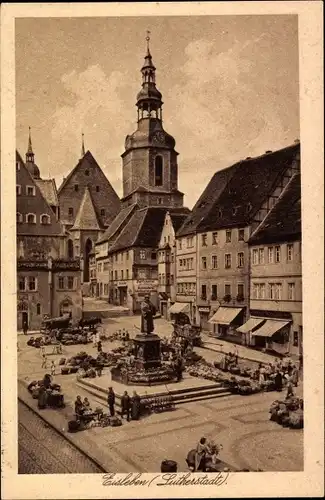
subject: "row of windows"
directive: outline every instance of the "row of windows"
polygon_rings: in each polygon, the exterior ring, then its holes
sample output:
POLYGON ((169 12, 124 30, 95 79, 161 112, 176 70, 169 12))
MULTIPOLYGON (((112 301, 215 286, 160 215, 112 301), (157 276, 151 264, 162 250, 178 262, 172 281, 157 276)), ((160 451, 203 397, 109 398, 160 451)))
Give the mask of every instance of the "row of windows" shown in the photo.
MULTIPOLYGON (((281 262, 281 246, 271 246, 267 248, 267 255, 264 248, 257 248, 259 249, 254 248, 252 251, 252 265, 265 264, 267 259, 267 263, 277 263, 281 262)), ((286 244, 286 260, 289 262, 294 260, 293 244, 286 244)))
MULTIPOLYGON (((36 214, 30 213, 25 215, 25 222, 29 224, 36 224, 37 222, 37 218, 36 214)), ((41 224, 46 225, 52 224, 51 223, 51 218, 50 216, 46 214, 42 214, 39 219, 41 224)), ((24 215, 18 212, 16 214, 16 220, 17 224, 20 224, 24 222, 24 215)))
POLYGON ((19 277, 18 283, 18 287, 19 291, 37 291, 37 278, 30 276, 28 277, 19 277))
MULTIPOLYGON (((194 236, 190 236, 186 238, 186 244, 187 248, 193 248, 194 246, 194 236)), ((244 241, 245 233, 244 229, 238 229, 237 232, 237 241, 244 241)), ((218 232, 212 232, 211 235, 211 244, 213 245, 217 245, 218 243, 218 232)), ((208 246, 208 235, 209 234, 205 233, 201 235, 201 246, 208 246)), ((230 243, 232 240, 234 231, 232 230, 226 230, 226 243, 230 243)), ((178 240, 178 245, 179 249, 182 249, 182 239, 178 240)))
POLYGON ((108 262, 103 262, 105 263, 100 262, 99 264, 98 262, 97 268, 98 272, 107 271, 109 270, 109 267, 110 263, 108 262))
POLYGON ((193 270, 194 268, 194 258, 188 258, 184 259, 179 259, 179 263, 180 271, 185 270, 193 270))
POLYGON ((161 250, 158 253, 158 262, 164 263, 165 262, 169 262, 173 263, 174 261, 174 254, 169 251, 165 251, 161 250))
MULTIPOLYGON (((68 209, 68 213, 69 217, 73 217, 74 215, 74 211, 73 207, 69 207, 68 209)), ((106 213, 105 209, 100 209, 100 216, 102 217, 106 215, 106 213)))
POLYGON ((174 283, 174 275, 168 274, 165 275, 164 273, 158 275, 158 283, 161 285, 173 285, 174 283))
POLYGON ((74 289, 74 282, 75 278, 72 276, 69 276, 65 277, 58 277, 58 288, 59 290, 70 289, 68 290, 74 289))
MULTIPOLYGON (((225 269, 230 269, 232 266, 232 254, 230 253, 226 253, 224 257, 224 265, 225 269)), ((237 267, 240 268, 244 267, 244 253, 242 252, 238 252, 237 255, 237 267)), ((211 264, 210 269, 218 269, 218 256, 216 255, 212 255, 211 258, 211 264)), ((202 257, 201 260, 201 267, 203 270, 207 270, 208 266, 207 257, 202 257)))
MULTIPOLYGON (((227 297, 231 298, 232 292, 232 288, 231 284, 225 283, 222 288, 221 285, 213 284, 211 286, 211 290, 209 298, 212 300, 217 300, 218 297, 227 297)), ((192 295, 196 295, 196 283, 177 283, 177 294, 192 295)), ((244 298, 244 283, 238 283, 236 293, 237 298, 243 300, 244 298)), ((208 300, 208 286, 205 284, 201 284, 200 297, 204 300, 208 300)))
POLYGON ((111 271, 110 276, 111 281, 121 279, 119 280, 124 280, 124 279, 128 280, 129 278, 129 271, 127 268, 126 271, 122 270, 119 273, 116 269, 113 273, 113 271, 111 271))
POLYGON ((190 282, 192 283, 178 283, 177 286, 177 294, 184 295, 195 295, 196 293, 196 283, 194 282, 190 282))
MULTIPOLYGON (((222 293, 221 285, 213 284, 211 286, 211 297, 210 295, 211 300, 215 300, 219 297, 230 298, 232 297, 233 290, 232 289, 232 285, 228 283, 225 283, 223 289, 224 293, 222 293)), ((237 299, 244 300, 244 283, 238 283, 236 292, 237 299)), ((204 301, 208 299, 208 290, 207 285, 202 284, 201 287, 201 297, 204 301)))
POLYGON ((283 287, 282 283, 267 283, 269 284, 261 283, 253 283, 252 292, 252 299, 265 299, 278 300, 282 300, 286 298, 286 300, 295 300, 295 283, 288 283, 286 289, 286 297, 283 296, 283 287))
MULTIPOLYGON (((31 196, 35 196, 36 194, 36 190, 35 186, 31 186, 27 185, 26 188, 26 195, 31 196)), ((17 184, 16 187, 16 195, 19 196, 22 194, 22 186, 17 184)))

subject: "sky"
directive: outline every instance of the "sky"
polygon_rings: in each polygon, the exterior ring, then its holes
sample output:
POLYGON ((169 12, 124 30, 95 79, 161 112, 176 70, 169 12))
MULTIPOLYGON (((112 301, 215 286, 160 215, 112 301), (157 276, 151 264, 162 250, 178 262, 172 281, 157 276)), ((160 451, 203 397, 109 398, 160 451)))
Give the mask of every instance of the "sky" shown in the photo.
POLYGON ((136 129, 136 95, 141 87, 141 68, 146 47, 146 30, 151 32, 150 48, 157 71, 156 76, 157 87, 163 94, 163 128, 175 138, 179 169, 179 189, 185 193, 184 203, 191 209, 215 172, 249 156, 258 156, 269 150, 276 150, 291 144, 299 137, 299 94, 298 29, 297 16, 281 15, 232 16, 169 17, 20 18, 16 18, 16 136, 17 148, 24 158, 27 147, 28 127, 31 127, 35 161, 39 167, 43 178, 54 177, 58 186, 77 163, 81 154, 81 134, 84 133, 86 150, 90 150, 118 194, 122 196, 122 161, 120 157, 124 150, 125 137, 136 129))

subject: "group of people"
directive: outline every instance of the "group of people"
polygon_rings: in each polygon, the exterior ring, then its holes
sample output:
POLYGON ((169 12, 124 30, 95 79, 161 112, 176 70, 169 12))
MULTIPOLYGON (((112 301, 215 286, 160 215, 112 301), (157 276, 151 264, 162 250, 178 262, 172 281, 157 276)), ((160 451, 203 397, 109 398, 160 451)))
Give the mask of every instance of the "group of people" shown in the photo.
POLYGON ((232 366, 236 366, 238 363, 238 354, 237 354, 229 352, 223 356, 221 362, 221 369, 225 370, 225 371, 229 369, 231 365, 232 366))
MULTIPOLYGON (((133 420, 137 420, 140 418, 141 408, 141 399, 135 390, 131 398, 126 390, 121 399, 121 415, 122 419, 125 415, 128 422, 132 419, 133 420)), ((109 387, 107 399, 110 415, 113 417, 115 414, 115 394, 113 388, 109 387)))
POLYGON ((81 396, 78 395, 75 402, 75 414, 77 419, 79 420, 83 415, 86 411, 91 411, 90 403, 87 397, 86 396, 82 402, 81 396))

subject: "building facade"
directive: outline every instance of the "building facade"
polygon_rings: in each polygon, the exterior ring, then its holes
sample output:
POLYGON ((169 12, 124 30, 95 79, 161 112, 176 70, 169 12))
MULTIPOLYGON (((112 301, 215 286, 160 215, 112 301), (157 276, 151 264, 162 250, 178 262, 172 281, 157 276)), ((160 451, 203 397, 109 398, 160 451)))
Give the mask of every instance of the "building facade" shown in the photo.
POLYGON ((251 287, 250 272, 250 256, 248 243, 251 233, 258 227, 275 204, 293 177, 300 169, 300 144, 296 143, 291 146, 275 152, 267 152, 258 158, 249 158, 215 174, 189 215, 176 235, 177 285, 177 301, 186 303, 192 321, 200 324, 201 328, 216 335, 239 343, 243 342, 242 334, 237 330, 249 316, 249 300, 251 287))
POLYGON ((78 320, 82 313, 82 303, 80 287, 80 276, 81 268, 79 259, 70 259, 66 257, 67 247, 67 239, 63 228, 60 223, 56 189, 54 180, 41 180, 39 169, 35 163, 30 135, 25 164, 17 151, 16 156, 16 205, 17 243, 17 325, 20 330, 26 322, 30 330, 39 329, 45 315, 50 316, 58 316, 66 312, 71 312, 73 319, 78 320))
POLYGON ((259 347, 270 349, 282 354, 288 353, 298 356, 302 353, 303 342, 302 297, 301 214, 301 192, 300 175, 294 175, 270 212, 250 237, 251 269, 250 319, 251 328, 248 330, 244 327, 247 343, 259 347))

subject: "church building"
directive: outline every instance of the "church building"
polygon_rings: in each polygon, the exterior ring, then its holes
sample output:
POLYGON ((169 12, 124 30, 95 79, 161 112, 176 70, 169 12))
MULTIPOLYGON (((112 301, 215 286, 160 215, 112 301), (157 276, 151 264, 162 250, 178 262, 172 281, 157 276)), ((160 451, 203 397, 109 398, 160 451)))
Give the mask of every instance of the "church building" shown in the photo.
POLYGON ((90 286, 90 272, 89 267, 90 255, 98 238, 109 226, 121 208, 120 199, 90 151, 85 152, 84 140, 82 137, 82 145, 81 158, 75 167, 64 180, 58 191, 58 198, 60 210, 60 219, 69 236, 67 244, 67 254, 68 258, 79 257, 83 260, 83 271, 84 293, 88 295, 90 286))
POLYGON ((149 37, 147 37, 147 50, 141 70, 142 76, 142 86, 137 96, 137 128, 131 135, 127 135, 125 142, 125 150, 122 155, 123 187, 122 210, 96 245, 96 253, 103 263, 97 270, 97 278, 100 289, 107 290, 110 302, 128 307, 134 312, 138 311, 145 294, 150 294, 155 305, 159 307, 158 290, 158 247, 167 212, 187 215, 190 211, 183 206, 183 193, 178 190, 178 176, 177 153, 175 149, 175 139, 164 130, 162 114, 162 95, 156 86, 156 71, 149 48, 149 37), (109 276, 109 283, 102 281, 109 276), (100 268, 107 271, 101 273, 100 268))

